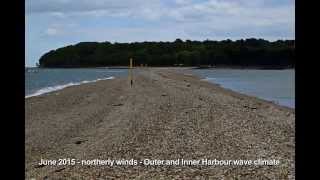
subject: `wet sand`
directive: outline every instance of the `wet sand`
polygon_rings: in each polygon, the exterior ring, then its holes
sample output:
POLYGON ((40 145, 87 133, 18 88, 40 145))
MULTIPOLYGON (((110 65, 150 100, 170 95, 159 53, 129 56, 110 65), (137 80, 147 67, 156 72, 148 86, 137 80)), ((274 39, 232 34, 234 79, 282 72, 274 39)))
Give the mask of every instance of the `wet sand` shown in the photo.
POLYGON ((180 68, 140 68, 134 70, 134 83, 132 89, 127 78, 119 78, 80 85, 35 97, 27 98, 25 102, 25 126, 26 130, 25 151, 26 178, 73 179, 193 179, 294 179, 295 168, 294 164, 295 152, 295 109, 280 106, 267 101, 234 92, 201 80, 186 69, 180 68), (79 165, 57 166, 39 166, 40 159, 56 160, 62 158, 74 158, 78 160, 105 159, 134 159, 138 160, 151 159, 215 159, 224 160, 247 159, 254 160, 259 159, 280 159, 280 164, 276 166, 145 166, 141 165, 133 166, 83 166, 79 165))

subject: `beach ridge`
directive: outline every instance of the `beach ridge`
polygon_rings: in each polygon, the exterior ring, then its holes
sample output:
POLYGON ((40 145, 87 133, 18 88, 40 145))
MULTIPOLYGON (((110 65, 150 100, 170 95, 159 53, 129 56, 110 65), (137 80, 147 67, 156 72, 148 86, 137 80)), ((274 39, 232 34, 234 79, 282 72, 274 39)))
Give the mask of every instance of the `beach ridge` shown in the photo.
POLYGON ((295 110, 253 97, 231 91, 205 81, 201 81, 199 77, 191 75, 191 71, 186 68, 136 68, 133 73, 133 84, 131 88, 127 77, 73 86, 57 91, 25 99, 25 125, 26 129, 25 152, 26 178, 33 178, 90 178, 123 178, 152 179, 164 177, 172 179, 218 178, 267 179, 294 179, 295 169, 294 165, 295 153, 295 110), (196 160, 207 159, 235 160, 240 159, 276 159, 281 162, 276 166, 242 166, 238 167, 228 166, 140 166, 82 166, 78 165, 70 166, 39 166, 40 159, 57 159, 59 158, 92 159, 135 159, 139 160, 148 159, 192 159, 196 160))

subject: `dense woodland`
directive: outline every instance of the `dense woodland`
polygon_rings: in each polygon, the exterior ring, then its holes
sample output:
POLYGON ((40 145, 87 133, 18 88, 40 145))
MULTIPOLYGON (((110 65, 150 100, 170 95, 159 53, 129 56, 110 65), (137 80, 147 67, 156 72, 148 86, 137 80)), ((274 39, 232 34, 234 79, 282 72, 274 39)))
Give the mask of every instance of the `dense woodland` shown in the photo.
POLYGON ((129 58, 133 57, 135 65, 162 66, 225 66, 275 68, 293 68, 295 63, 294 56, 294 40, 280 40, 272 42, 261 39, 254 39, 250 39, 231 41, 233 40, 213 41, 209 40, 203 41, 192 41, 188 40, 184 41, 178 39, 173 42, 136 42, 132 43, 88 42, 82 42, 77 44, 64 47, 46 53, 39 59, 39 67, 90 67, 113 66, 127 66, 129 62, 129 58))

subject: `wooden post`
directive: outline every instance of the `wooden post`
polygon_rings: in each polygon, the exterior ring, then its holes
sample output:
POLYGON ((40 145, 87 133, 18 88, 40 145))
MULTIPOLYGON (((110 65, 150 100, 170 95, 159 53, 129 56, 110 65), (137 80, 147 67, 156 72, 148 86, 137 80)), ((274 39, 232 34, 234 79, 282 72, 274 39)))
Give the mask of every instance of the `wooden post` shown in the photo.
POLYGON ((133 61, 131 57, 130 59, 130 63, 129 74, 130 84, 131 88, 133 84, 132 71, 133 65, 133 61))

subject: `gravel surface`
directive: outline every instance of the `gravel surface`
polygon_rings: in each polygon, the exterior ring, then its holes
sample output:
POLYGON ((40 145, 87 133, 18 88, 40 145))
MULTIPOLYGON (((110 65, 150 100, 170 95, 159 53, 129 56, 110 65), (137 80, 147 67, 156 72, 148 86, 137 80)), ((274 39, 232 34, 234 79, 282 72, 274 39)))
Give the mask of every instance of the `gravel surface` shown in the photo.
POLYGON ((134 83, 132 89, 127 78, 119 78, 80 85, 35 97, 27 98, 25 102, 26 109, 25 114, 25 151, 26 179, 34 178, 39 179, 295 179, 295 113, 294 109, 283 107, 267 101, 237 93, 214 84, 209 83, 191 75, 189 69, 161 68, 142 68, 134 70, 134 83), (280 161, 279 165, 269 166, 256 166, 252 165, 244 166, 229 165, 219 166, 192 165, 194 166, 171 165, 147 166, 139 163, 145 159, 173 160, 177 159, 196 160, 206 159, 213 160, 238 160, 275 159, 280 161), (62 166, 52 165, 38 165, 41 159, 57 160, 67 158, 82 160, 132 159, 138 160, 138 165, 116 166, 88 166, 79 164, 62 166))

